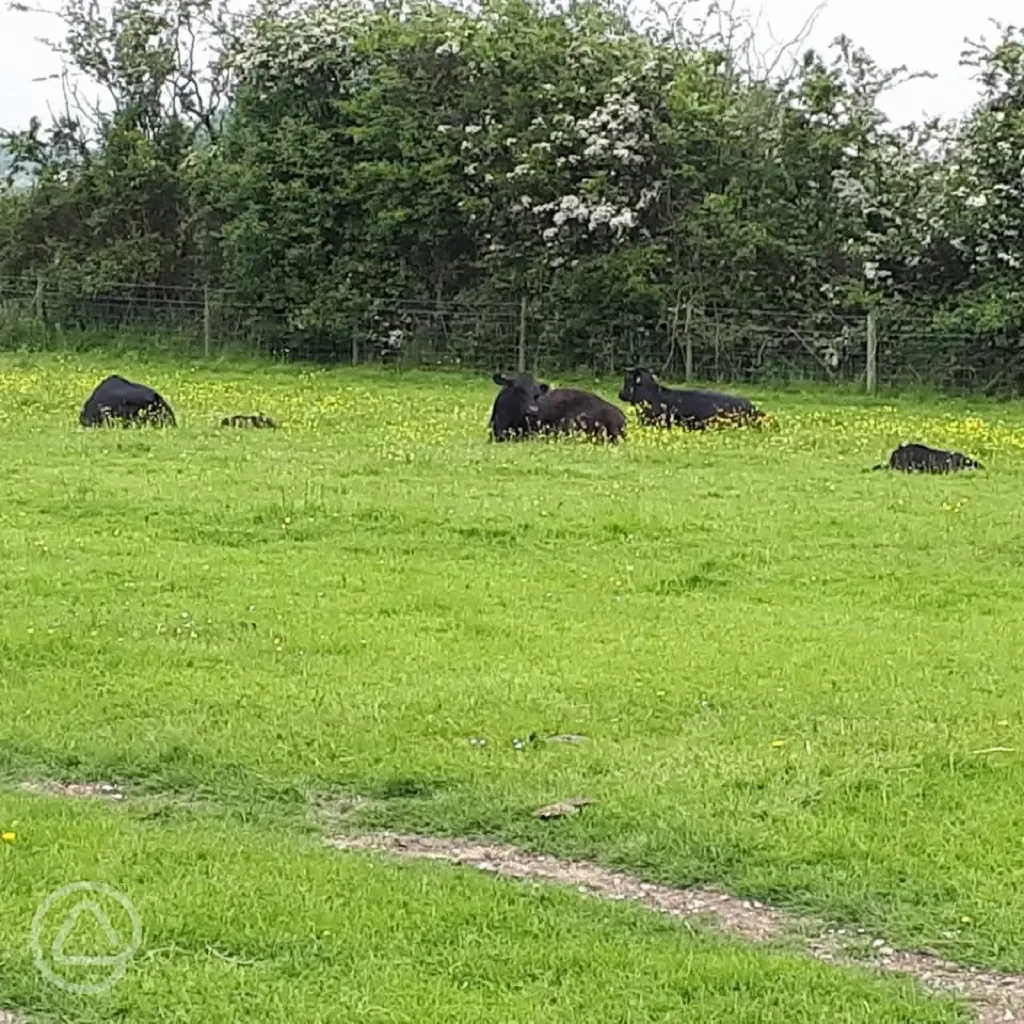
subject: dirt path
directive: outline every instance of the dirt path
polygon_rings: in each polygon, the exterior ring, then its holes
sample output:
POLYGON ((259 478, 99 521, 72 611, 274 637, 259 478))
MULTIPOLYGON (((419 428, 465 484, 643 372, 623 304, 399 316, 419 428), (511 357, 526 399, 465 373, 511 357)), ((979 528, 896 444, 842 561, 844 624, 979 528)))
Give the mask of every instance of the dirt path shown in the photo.
POLYGON ((543 880, 570 886, 603 899, 632 901, 679 919, 710 918, 723 933, 746 941, 763 942, 811 934, 815 937, 803 939, 808 954, 824 962, 893 972, 912 977, 930 992, 958 995, 968 1001, 979 1024, 1024 1024, 1024 976, 1001 974, 960 966, 929 953, 897 950, 878 937, 871 944, 873 956, 856 956, 846 948, 851 939, 863 938, 863 929, 822 929, 820 922, 789 914, 756 901, 742 900, 721 891, 700 886, 681 889, 651 883, 583 861, 565 861, 551 856, 527 853, 516 847, 422 836, 380 833, 361 836, 335 836, 328 840, 335 848, 391 854, 399 857, 443 860, 515 879, 543 880))
MULTIPOLYGON (((800 942, 808 954, 825 963, 898 973, 914 979, 927 991, 964 998, 973 1011, 977 1024, 1024 1024, 1024 975, 1004 974, 962 966, 925 951, 898 950, 878 936, 871 941, 865 928, 828 928, 815 919, 792 914, 756 901, 741 899, 711 887, 696 886, 682 889, 653 883, 585 861, 567 861, 549 855, 533 854, 511 846, 464 840, 383 832, 364 835, 335 835, 326 841, 337 849, 390 854, 398 857, 441 860, 516 879, 542 880, 577 888, 581 892, 606 900, 629 900, 678 919, 709 919, 726 935, 753 943, 785 939, 800 942), (869 944, 870 955, 860 952, 869 944)), ((23 783, 21 788, 40 795, 121 801, 126 795, 116 786, 102 782, 71 784, 48 781, 23 783)), ((23 1024, 22 1019, 0 1008, 0 1024, 23 1024)))

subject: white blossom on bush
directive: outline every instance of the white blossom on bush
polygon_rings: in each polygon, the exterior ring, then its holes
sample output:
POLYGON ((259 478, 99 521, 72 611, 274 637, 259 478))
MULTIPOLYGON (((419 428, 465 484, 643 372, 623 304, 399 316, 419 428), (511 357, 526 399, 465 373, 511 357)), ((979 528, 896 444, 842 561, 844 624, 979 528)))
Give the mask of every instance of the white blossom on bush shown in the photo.
MULTIPOLYGON (((573 245, 574 229, 593 246, 600 237, 615 245, 629 237, 641 225, 643 216, 662 192, 662 183, 652 175, 656 128, 653 114, 627 86, 625 76, 619 76, 613 88, 583 117, 564 108, 533 115, 524 130, 503 132, 498 124, 483 132, 475 125, 465 126, 459 150, 466 159, 478 160, 494 168, 504 163, 506 169, 491 179, 495 186, 530 181, 532 201, 524 202, 521 192, 506 200, 508 213, 529 234, 529 225, 534 224, 538 239, 546 248, 573 245)), ((496 193, 492 199, 500 208, 501 200, 496 193)))

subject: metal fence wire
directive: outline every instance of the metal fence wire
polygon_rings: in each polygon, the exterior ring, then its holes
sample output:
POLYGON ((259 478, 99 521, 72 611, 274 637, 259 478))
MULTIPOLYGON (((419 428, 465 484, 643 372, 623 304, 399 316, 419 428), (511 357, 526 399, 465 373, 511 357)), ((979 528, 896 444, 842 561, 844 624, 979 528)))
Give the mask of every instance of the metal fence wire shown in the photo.
POLYGON ((939 328, 927 315, 843 312, 804 314, 778 310, 734 310, 680 303, 640 316, 595 320, 587 310, 565 308, 548 299, 511 296, 439 301, 364 297, 334 317, 332 328, 306 325, 293 311, 259 307, 223 289, 124 284, 91 291, 75 285, 37 278, 0 279, 0 348, 82 348, 114 343, 213 358, 230 354, 289 360, 382 365, 399 369, 424 366, 461 368, 490 373, 527 369, 539 374, 570 373, 616 375, 633 366, 646 365, 670 379, 726 384, 815 382, 888 389, 920 386, 955 393, 1024 394, 1024 337, 1013 334, 977 336, 960 330, 939 328))

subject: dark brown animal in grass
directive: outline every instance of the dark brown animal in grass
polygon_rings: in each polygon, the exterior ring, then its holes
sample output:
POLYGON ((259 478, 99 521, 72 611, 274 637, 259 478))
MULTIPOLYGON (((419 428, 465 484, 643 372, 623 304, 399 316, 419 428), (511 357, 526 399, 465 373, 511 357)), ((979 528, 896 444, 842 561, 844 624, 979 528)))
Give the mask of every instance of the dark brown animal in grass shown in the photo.
POLYGON ((260 414, 258 415, 236 415, 224 418, 221 422, 221 427, 260 428, 277 428, 276 422, 270 417, 260 414))
POLYGON ((972 469, 983 469, 980 463, 962 453, 932 448, 921 444, 913 443, 900 446, 892 452, 888 462, 874 466, 873 470, 887 469, 908 472, 946 473, 972 469))
POLYGON ((546 390, 537 403, 538 411, 535 418, 539 432, 552 435, 579 432, 597 440, 605 440, 616 443, 626 437, 627 417, 618 407, 595 394, 581 389, 559 388, 546 390))

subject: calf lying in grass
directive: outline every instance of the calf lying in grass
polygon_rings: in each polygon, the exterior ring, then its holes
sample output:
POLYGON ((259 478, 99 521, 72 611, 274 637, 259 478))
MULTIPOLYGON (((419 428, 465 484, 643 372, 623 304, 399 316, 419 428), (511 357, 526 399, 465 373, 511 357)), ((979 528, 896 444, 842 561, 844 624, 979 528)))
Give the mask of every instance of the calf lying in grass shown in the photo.
POLYGON ((893 451, 888 462, 874 466, 873 470, 888 469, 907 472, 947 473, 969 469, 983 469, 980 463, 959 452, 936 449, 920 444, 915 443, 902 445, 893 451))
POLYGON ((221 422, 221 427, 262 428, 276 428, 277 424, 272 418, 261 414, 257 415, 236 415, 229 417, 225 417, 221 422))

